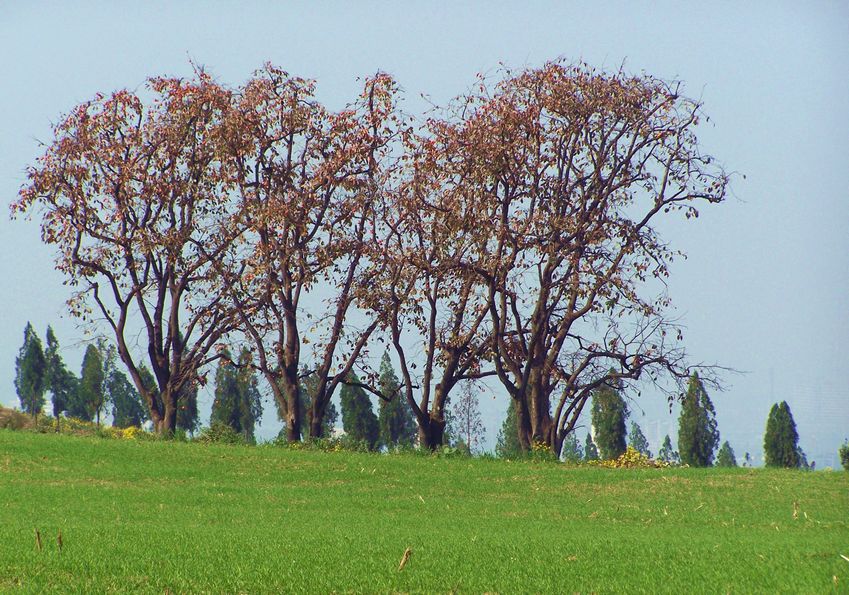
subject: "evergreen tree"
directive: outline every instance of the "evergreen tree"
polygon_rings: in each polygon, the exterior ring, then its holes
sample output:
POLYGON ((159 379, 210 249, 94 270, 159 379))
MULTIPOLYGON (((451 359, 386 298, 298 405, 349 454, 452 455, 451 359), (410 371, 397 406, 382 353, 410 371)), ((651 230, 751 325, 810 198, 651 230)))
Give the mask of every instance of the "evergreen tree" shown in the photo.
POLYGON ((80 385, 78 393, 82 405, 85 409, 86 415, 84 419, 91 421, 94 417, 99 428, 101 413, 106 402, 106 396, 104 388, 105 383, 104 360, 100 349, 93 344, 89 344, 84 355, 80 385))
POLYGON ((717 467, 738 467, 734 451, 727 440, 722 445, 717 453, 716 464, 717 467))
POLYGON ((778 404, 774 404, 769 413, 764 440, 765 465, 771 467, 799 468, 801 461, 799 456, 798 435, 791 411, 785 400, 778 404))
POLYGON ((189 385, 184 385, 180 392, 176 402, 177 407, 176 422, 176 427, 192 435, 200 428, 200 421, 198 407, 198 387, 196 383, 192 383, 189 385))
POLYGON ((23 411, 31 415, 35 419, 42 410, 45 404, 44 394, 47 380, 47 365, 41 342, 29 321, 24 328, 24 342, 15 363, 16 373, 14 383, 23 411))
MULTIPOLYGON (((300 369, 300 388, 298 397, 301 411, 305 413, 301 417, 301 436, 308 436, 310 423, 309 412, 312 405, 313 396, 317 388, 317 378, 315 374, 311 374, 305 366, 300 369)), ((322 437, 332 437, 339 415, 337 409, 332 400, 327 405, 322 423, 322 437)), ((286 439, 286 416, 275 398, 274 402, 277 410, 278 418, 283 424, 278 435, 279 439, 286 439)))
POLYGON ((652 457, 648 442, 640 427, 636 422, 632 422, 628 438, 631 447, 642 454, 650 458, 652 457))
POLYGON ((515 401, 511 398, 508 405, 506 416, 498 435, 495 449, 496 455, 501 458, 516 458, 521 456, 521 448, 518 435, 517 420, 515 401))
POLYGON ((582 461, 584 457, 583 449, 574 431, 569 433, 563 442, 561 453, 561 457, 563 461, 571 463, 578 463, 582 461))
POLYGON ((485 433, 479 408, 479 400, 472 381, 463 382, 454 402, 447 420, 447 434, 453 437, 458 445, 463 445, 465 450, 470 453, 480 445, 485 433))
POLYGON ((680 458, 679 453, 672 448, 671 440, 669 435, 666 435, 658 454, 658 458, 663 461, 676 464, 680 462, 680 458))
POLYGON ((616 459, 626 451, 626 422, 629 412, 626 404, 621 395, 619 390, 611 386, 604 386, 593 392, 591 413, 592 425, 595 431, 595 443, 602 460, 616 459))
POLYGON ((137 390, 124 373, 114 369, 110 371, 106 383, 106 387, 112 407, 113 425, 120 428, 126 428, 132 426, 141 426, 148 418, 146 410, 142 403, 141 397, 137 390))
POLYGON ((389 358, 388 352, 384 352, 379 369, 378 387, 381 394, 390 399, 389 401, 381 399, 378 418, 380 430, 380 443, 388 447, 401 445, 406 446, 413 446, 416 435, 416 423, 412 413, 400 389, 401 385, 389 358))
POLYGON ((215 378, 215 395, 211 416, 211 424, 219 423, 230 426, 236 432, 242 434, 246 441, 250 442, 254 441, 254 431, 262 412, 261 398, 256 377, 250 365, 250 352, 244 348, 240 355, 238 365, 233 364, 228 353, 220 359, 215 378))
MULTIPOLYGON (((377 417, 373 411, 371 401, 362 387, 344 384, 340 392, 343 426, 347 436, 353 440, 366 442, 370 449, 375 449, 379 441, 379 425, 377 417)), ((348 381, 355 383, 360 381, 352 371, 348 381)))
POLYGON ((693 467, 706 467, 711 466, 719 439, 714 407, 698 376, 695 372, 690 380, 687 393, 683 399, 679 422, 678 445, 682 462, 693 467))
POLYGON ((599 454, 596 446, 592 438, 592 434, 588 432, 585 440, 584 455, 584 460, 588 462, 595 460, 599 460, 599 454))
POLYGON ((743 466, 746 467, 751 467, 752 463, 751 457, 749 452, 745 452, 743 466))
POLYGON ((75 398, 79 383, 77 377, 68 369, 61 356, 59 344, 52 327, 48 326, 47 330, 45 355, 46 365, 46 387, 51 393, 53 415, 56 420, 56 430, 59 431, 59 416, 68 410, 69 405, 75 398))

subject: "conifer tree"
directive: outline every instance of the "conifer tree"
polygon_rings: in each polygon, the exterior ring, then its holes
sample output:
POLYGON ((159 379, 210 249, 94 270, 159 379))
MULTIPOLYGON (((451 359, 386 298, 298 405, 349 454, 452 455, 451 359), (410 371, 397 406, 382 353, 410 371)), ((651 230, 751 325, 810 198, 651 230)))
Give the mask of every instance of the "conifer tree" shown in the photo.
POLYGON ((591 417, 594 430, 595 444, 602 460, 616 459, 626 451, 626 422, 629 412, 627 406, 618 389, 612 386, 605 385, 593 392, 591 417))
POLYGON ((95 419, 99 428, 101 413, 106 403, 104 359, 100 349, 95 344, 88 344, 83 360, 80 384, 78 392, 80 403, 85 412, 85 419, 90 420, 95 419))
POLYGON ((662 461, 675 464, 680 463, 680 457, 678 452, 673 449, 670 437, 667 433, 658 454, 658 458, 662 461))
POLYGON ((46 386, 46 361, 41 342, 29 321, 24 328, 24 342, 15 363, 16 373, 14 383, 23 411, 31 415, 36 419, 38 414, 42 411, 45 403, 44 393, 46 386))
POLYGON ((599 454, 596 446, 593 440, 590 432, 588 432, 585 440, 584 453, 584 460, 588 462, 595 460, 599 460, 599 454))
POLYGON ((147 420, 148 416, 138 391, 123 372, 112 369, 106 382, 106 387, 112 407, 113 426, 121 428, 125 428, 133 426, 139 427, 147 420))
POLYGON ((679 421, 678 446, 682 463, 695 467, 706 467, 711 466, 719 439, 714 407, 697 373, 694 373, 690 379, 688 390, 683 400, 679 421))
POLYGON ((211 424, 220 423, 228 426, 243 436, 246 441, 251 442, 255 440, 254 431, 262 412, 261 398, 256 377, 250 365, 251 358, 249 350, 242 349, 237 365, 233 363, 228 352, 220 359, 215 378, 215 393, 211 416, 211 424))
POLYGON ((629 445, 637 451, 651 459, 652 454, 649 448, 648 442, 640 427, 636 422, 632 422, 628 437, 629 445))
POLYGON ((388 352, 384 352, 380 365, 378 382, 379 390, 389 401, 381 399, 379 409, 380 443, 388 447, 401 445, 406 446, 412 446, 415 440, 417 428, 412 412, 400 390, 401 384, 391 363, 388 352))
POLYGON ((198 408, 198 387, 197 383, 185 384, 180 391, 176 402, 177 406, 176 427, 192 435, 200 428, 200 420, 198 408))
POLYGON ((800 452, 798 444, 798 435, 792 414, 785 400, 778 404, 774 404, 770 411, 767 422, 764 443, 765 465, 771 467, 798 468, 801 463, 800 452))
POLYGON ((717 454, 716 463, 716 467, 736 467, 738 466, 734 452, 728 441, 724 441, 717 454))
POLYGON ((474 386, 471 381, 466 381, 461 384, 459 392, 451 399, 453 402, 447 420, 446 434, 452 438, 459 447, 471 454, 474 450, 482 442, 485 432, 479 408, 479 400, 474 386))
POLYGON ((567 436, 564 440, 561 452, 561 459, 566 462, 573 463, 578 463, 582 461, 584 457, 583 449, 574 431, 567 435, 567 436))
POLYGON ((512 459, 521 456, 521 447, 518 435, 517 420, 515 401, 510 398, 506 415, 498 434, 495 451, 497 456, 501 458, 508 458, 512 459))
POLYGON ((60 431, 59 416, 68 410, 69 405, 75 398, 79 383, 78 379, 67 367, 60 353, 59 343, 51 326, 47 327, 45 356, 46 364, 46 387, 51 393, 53 415, 56 420, 56 432, 60 431))
MULTIPOLYGON (((343 427, 347 436, 352 440, 365 442, 370 449, 375 449, 379 442, 379 426, 377 417, 373 411, 371 401, 363 388, 349 384, 344 384, 340 392, 343 427)), ((352 383, 358 383, 360 379, 351 371, 348 381, 352 383)))

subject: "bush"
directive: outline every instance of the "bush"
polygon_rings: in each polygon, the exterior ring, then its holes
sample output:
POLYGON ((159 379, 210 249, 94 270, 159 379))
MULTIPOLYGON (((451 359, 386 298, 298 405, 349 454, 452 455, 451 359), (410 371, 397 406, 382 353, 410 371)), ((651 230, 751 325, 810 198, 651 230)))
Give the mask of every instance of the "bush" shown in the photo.
POLYGON ((673 464, 665 461, 652 459, 636 450, 632 447, 628 446, 625 452, 616 459, 596 461, 591 461, 587 464, 609 468, 665 468, 673 466, 673 464))
POLYGON ((849 471, 849 441, 846 441, 839 449, 839 455, 841 463, 843 467, 846 471, 849 471))
POLYGON ((0 428, 15 430, 25 429, 33 426, 33 421, 31 417, 17 410, 4 408, 0 408, 0 428))
POLYGON ((204 444, 218 444, 243 445, 248 443, 243 435, 237 432, 228 425, 220 423, 213 423, 210 427, 202 429, 195 441, 204 444))

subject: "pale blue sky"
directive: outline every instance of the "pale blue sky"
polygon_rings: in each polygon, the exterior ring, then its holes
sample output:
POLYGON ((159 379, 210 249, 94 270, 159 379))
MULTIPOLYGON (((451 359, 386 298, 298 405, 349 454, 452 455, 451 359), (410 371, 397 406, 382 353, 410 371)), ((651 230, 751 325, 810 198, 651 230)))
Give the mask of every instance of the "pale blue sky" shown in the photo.
MULTIPOLYGON (((26 167, 40 153, 35 139, 50 141, 50 125, 73 106, 97 92, 139 87, 149 75, 189 75, 189 59, 204 65, 224 83, 239 84, 266 60, 299 75, 317 79, 320 99, 337 108, 355 95, 359 77, 383 70, 395 75, 407 95, 406 109, 421 112, 421 92, 441 103, 468 88, 477 72, 494 72, 501 61, 510 66, 536 65, 559 56, 615 70, 624 61, 628 70, 684 80, 688 95, 701 97, 712 120, 700 132, 704 148, 747 179, 736 178, 729 202, 703 211, 697 222, 673 221, 663 226, 666 237, 690 256, 674 266, 669 288, 687 328, 686 345, 695 358, 749 372, 726 377, 727 391, 713 394, 722 434, 742 457, 745 450, 760 458, 763 428, 771 402, 787 399, 796 417, 804 450, 821 465, 834 463, 836 448, 849 434, 849 383, 845 382, 849 347, 849 6, 846 2, 620 2, 447 2, 443 3, 381 2, 269 3, 182 2, 177 9, 158 2, 0 3, 0 191, 6 204, 14 200, 26 167)), ((40 243, 37 224, 0 217, 3 250, 0 259, 0 403, 16 404, 12 375, 25 321, 31 320, 41 334, 52 323, 74 370, 80 366, 83 334, 65 312, 66 288, 52 266, 52 253, 40 243)), ((631 406, 654 447, 667 431, 673 434, 677 419, 656 396, 646 393, 631 406)), ((500 399, 484 403, 491 443, 506 403, 500 399)), ((277 424, 268 416, 262 434, 276 433, 277 424)))

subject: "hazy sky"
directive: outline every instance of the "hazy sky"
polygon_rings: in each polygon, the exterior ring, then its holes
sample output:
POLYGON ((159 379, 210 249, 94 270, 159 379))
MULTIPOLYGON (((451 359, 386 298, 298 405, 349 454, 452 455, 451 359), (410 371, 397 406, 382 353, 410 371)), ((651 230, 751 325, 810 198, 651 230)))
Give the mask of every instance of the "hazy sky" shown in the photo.
MULTIPOLYGON (((844 2, 580 2, 339 2, 318 3, 182 2, 178 8, 156 2, 9 2, 0 4, 0 189, 5 204, 14 200, 28 166, 40 152, 38 141, 51 141, 51 127, 68 109, 100 92, 139 87, 149 75, 190 75, 189 59, 206 66, 220 81, 237 86, 267 60, 300 76, 317 79, 319 98, 337 108, 355 96, 360 78, 381 69, 395 76, 406 93, 406 109, 421 112, 423 92, 439 103, 469 88, 478 72, 495 72, 500 62, 517 68, 560 57, 605 67, 683 80, 688 95, 702 98, 711 121, 699 130, 703 148, 746 178, 736 177, 728 202, 703 210, 697 222, 676 220, 662 226, 666 238, 690 256, 674 266, 669 289, 686 326, 685 344, 696 360, 717 363, 747 372, 724 377, 728 390, 711 395, 717 409, 720 431, 741 458, 747 450, 760 459, 764 424, 771 403, 787 399, 796 418, 802 447, 820 466, 836 464, 836 449, 849 434, 849 247, 849 5, 844 2)), ((37 221, 12 221, 1 215, 0 404, 18 405, 13 386, 14 360, 28 319, 42 335, 52 323, 72 369, 79 371, 85 334, 65 312, 67 289, 53 267, 53 253, 40 243, 37 221)), ((666 432, 675 437, 676 417, 657 396, 645 393, 630 405, 655 450, 666 432)), ((501 398, 484 402, 490 444, 494 440, 506 402, 501 398)), ((274 435, 280 425, 268 414, 260 435, 274 435)), ((205 413, 212 399, 201 395, 205 413)))

